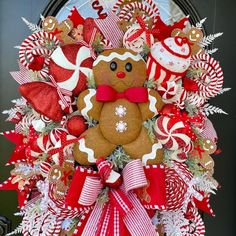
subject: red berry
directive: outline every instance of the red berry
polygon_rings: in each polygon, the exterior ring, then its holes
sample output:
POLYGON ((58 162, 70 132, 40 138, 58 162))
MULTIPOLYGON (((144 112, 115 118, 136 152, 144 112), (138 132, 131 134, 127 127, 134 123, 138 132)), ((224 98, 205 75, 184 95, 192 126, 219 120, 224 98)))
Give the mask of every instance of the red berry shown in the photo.
POLYGON ((74 116, 70 118, 67 123, 67 128, 69 133, 74 136, 79 136, 87 129, 87 125, 85 123, 85 119, 81 116, 74 116))

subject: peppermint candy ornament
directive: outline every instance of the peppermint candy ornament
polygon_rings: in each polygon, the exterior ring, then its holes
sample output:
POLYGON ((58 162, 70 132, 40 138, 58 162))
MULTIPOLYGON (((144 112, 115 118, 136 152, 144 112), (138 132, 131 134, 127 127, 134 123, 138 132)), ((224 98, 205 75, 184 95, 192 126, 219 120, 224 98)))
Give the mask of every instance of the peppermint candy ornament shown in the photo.
POLYGON ((159 140, 164 147, 170 150, 174 151, 187 146, 190 143, 191 139, 187 134, 187 130, 183 122, 179 120, 165 116, 161 116, 156 120, 156 124, 155 129, 157 139, 159 140))
POLYGON ((176 168, 177 169, 170 167, 165 168, 166 176, 166 195, 167 203, 166 210, 171 211, 179 209, 183 206, 185 198, 185 195, 188 189, 188 184, 184 181, 189 181, 192 179, 192 175, 188 170, 186 165, 182 163, 174 162, 174 164, 176 168), (183 175, 183 176, 179 176, 178 170, 180 170, 183 175), (186 178, 184 180, 182 177, 186 178))
POLYGON ((133 25, 127 30, 123 38, 123 45, 128 49, 130 49, 136 52, 142 52, 143 50, 144 45, 148 45, 152 46, 154 42, 154 38, 152 34, 147 32, 144 28, 138 25, 133 25))
POLYGON ((51 59, 49 65, 49 73, 53 76, 59 87, 67 90, 72 91, 75 96, 86 88, 87 78, 92 75, 92 71, 93 59, 91 56, 91 52, 89 48, 85 46, 77 44, 68 44, 70 45, 65 45, 56 49, 51 56, 51 59))
POLYGON ((201 70, 200 76, 196 76, 192 79, 197 83, 199 89, 195 92, 187 92, 187 97, 188 103, 192 105, 196 105, 198 107, 202 106, 206 101, 209 98, 214 97, 221 91, 223 84, 223 73, 218 61, 217 61, 208 54, 198 54, 192 57, 191 68, 194 69, 201 70))
POLYGON ((163 82, 172 81, 176 81, 183 77, 186 73, 186 72, 190 65, 191 50, 187 40, 185 38, 177 37, 171 37, 159 42, 155 43, 151 48, 150 53, 148 57, 147 64, 147 70, 148 78, 151 79, 157 80, 159 85, 163 82))

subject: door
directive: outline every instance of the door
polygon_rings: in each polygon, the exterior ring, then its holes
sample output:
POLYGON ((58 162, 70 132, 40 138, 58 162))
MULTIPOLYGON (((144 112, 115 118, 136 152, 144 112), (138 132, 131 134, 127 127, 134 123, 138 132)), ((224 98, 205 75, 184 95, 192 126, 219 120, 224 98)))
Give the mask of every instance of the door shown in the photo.
MULTIPOLYGON (((215 176, 222 186, 215 197, 213 196, 212 205, 217 217, 213 219, 206 215, 204 217, 206 224, 207 236, 221 236, 219 235, 231 236, 235 235, 234 231, 235 213, 235 198, 236 190, 234 182, 235 178, 236 159, 234 155, 234 151, 236 137, 235 133, 236 111, 236 81, 234 73, 235 65, 234 52, 236 55, 236 42, 234 38, 236 35, 236 29, 235 25, 236 21, 235 13, 236 7, 236 1, 232 0, 190 0, 190 2, 198 13, 201 18, 207 17, 206 26, 206 30, 207 34, 224 31, 224 36, 216 40, 213 46, 219 48, 218 52, 214 54, 215 59, 219 59, 224 70, 225 80, 224 87, 233 87, 231 91, 212 100, 211 103, 222 108, 228 112, 230 116, 216 115, 210 117, 214 124, 219 136, 219 145, 223 152, 215 158, 216 166, 215 176)), ((48 0, 0 0, 0 100, 0 111, 11 107, 11 100, 19 97, 17 90, 17 84, 10 76, 9 71, 13 71, 18 69, 16 60, 18 51, 12 47, 20 44, 24 38, 31 33, 19 17, 23 16, 32 22, 38 22, 40 13, 44 10, 50 1, 48 0)), ((17 211, 16 204, 17 206, 16 192, 0 192, 0 215, 7 217, 12 223, 13 230, 19 223, 21 218, 12 215, 17 211)), ((11 167, 4 167, 13 149, 13 145, 2 137, 0 137, 0 183, 8 178, 11 167)), ((13 129, 12 124, 4 122, 5 117, 0 114, 0 131, 13 129)), ((51 4, 51 9, 46 9, 52 11, 59 10, 60 4, 56 6, 51 4)), ((188 3, 189 0, 176 0, 175 2, 183 7, 183 2, 188 3)))

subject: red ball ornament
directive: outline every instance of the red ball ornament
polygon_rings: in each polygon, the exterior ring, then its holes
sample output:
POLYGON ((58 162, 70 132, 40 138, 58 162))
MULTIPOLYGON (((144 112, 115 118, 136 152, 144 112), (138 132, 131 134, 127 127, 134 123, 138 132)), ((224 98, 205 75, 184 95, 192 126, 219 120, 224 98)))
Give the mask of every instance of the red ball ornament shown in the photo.
POLYGON ((72 136, 77 136, 77 137, 79 136, 88 128, 86 124, 85 123, 85 119, 81 116, 74 116, 70 118, 67 123, 67 127, 69 134, 74 135, 72 136))

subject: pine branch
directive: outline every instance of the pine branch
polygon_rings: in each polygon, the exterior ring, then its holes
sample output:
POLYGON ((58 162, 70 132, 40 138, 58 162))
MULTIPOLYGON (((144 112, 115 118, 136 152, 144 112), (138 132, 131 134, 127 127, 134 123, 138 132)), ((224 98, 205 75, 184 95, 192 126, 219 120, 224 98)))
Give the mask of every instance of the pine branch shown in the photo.
POLYGON ((93 75, 89 75, 87 78, 87 87, 90 89, 96 89, 96 83, 93 75))
POLYGON ((215 113, 220 114, 228 115, 229 114, 222 109, 218 107, 212 105, 208 103, 203 106, 203 110, 206 115, 207 116, 215 114, 215 113))
POLYGON ((204 47, 205 47, 209 45, 217 38, 223 35, 223 32, 220 32, 215 34, 211 34, 209 35, 204 37, 200 43, 201 46, 204 47))
POLYGON ((13 47, 16 49, 20 49, 22 47, 18 45, 13 47))
POLYGON ((196 23, 195 27, 198 28, 202 28, 202 27, 205 22, 207 18, 204 18, 202 19, 198 22, 196 23))
POLYGON ((219 185, 218 183, 213 177, 206 174, 203 175, 199 177, 198 176, 199 180, 198 182, 195 186, 196 190, 206 192, 204 193, 209 193, 216 194, 216 192, 215 192, 217 189, 219 185))
POLYGON ((230 88, 222 88, 220 92, 219 91, 218 95, 224 94, 226 92, 230 91, 232 89, 230 88))
POLYGON ((28 27, 29 29, 35 33, 42 31, 42 29, 36 24, 34 24, 30 22, 26 19, 23 17, 21 17, 21 18, 28 27))
POLYGON ((105 187, 107 188, 102 189, 98 196, 97 201, 98 204, 102 207, 105 203, 109 201, 109 197, 108 192, 109 192, 109 188, 105 187))
POLYGON ((116 150, 113 152, 109 158, 112 162, 114 166, 115 170, 123 169, 125 166, 130 160, 130 156, 125 153, 124 149, 120 146, 118 146, 116 150))
POLYGON ((144 126, 147 128, 148 134, 149 137, 153 144, 155 141, 155 137, 154 130, 156 118, 152 118, 154 119, 150 119, 144 122, 144 126))
POLYGON ((213 48, 215 49, 210 49, 205 51, 205 53, 212 55, 213 54, 218 51, 218 48, 213 48))
POLYGON ((10 233, 6 234, 6 236, 16 235, 17 234, 21 234, 23 230, 22 225, 21 223, 15 230, 10 233))
POLYGON ((45 19, 45 18, 41 13, 40 16, 41 21, 44 21, 45 19))

